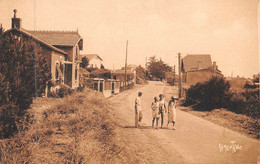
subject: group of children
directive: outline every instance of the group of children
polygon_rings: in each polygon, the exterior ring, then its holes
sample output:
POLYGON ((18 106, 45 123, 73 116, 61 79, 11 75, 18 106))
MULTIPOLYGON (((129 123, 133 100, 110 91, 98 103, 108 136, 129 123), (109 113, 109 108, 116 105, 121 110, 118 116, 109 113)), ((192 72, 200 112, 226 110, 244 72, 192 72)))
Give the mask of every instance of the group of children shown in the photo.
MULTIPOLYGON (((168 114, 168 119, 167 128, 170 122, 171 123, 173 124, 173 130, 175 130, 176 112, 176 102, 174 97, 171 97, 171 98, 168 104, 168 111, 165 104, 164 94, 160 94, 159 97, 154 97, 154 103, 153 101, 151 105, 152 111, 152 127, 154 127, 154 123, 156 120, 156 129, 159 129, 158 124, 160 117, 161 119, 161 129, 163 126, 164 120, 167 114, 168 114)), ((139 91, 138 96, 135 101, 135 127, 139 127, 138 123, 141 122, 143 115, 142 116, 141 106, 141 102, 140 98, 142 95, 141 91, 140 93, 139 91)))

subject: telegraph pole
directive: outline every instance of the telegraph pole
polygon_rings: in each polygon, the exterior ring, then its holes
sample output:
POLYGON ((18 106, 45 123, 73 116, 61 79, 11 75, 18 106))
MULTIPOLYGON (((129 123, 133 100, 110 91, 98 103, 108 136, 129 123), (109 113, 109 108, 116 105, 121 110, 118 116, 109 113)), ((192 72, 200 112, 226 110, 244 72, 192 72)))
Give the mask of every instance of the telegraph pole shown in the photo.
POLYGON ((127 57, 128 45, 128 41, 127 39, 126 46, 126 52, 125 65, 125 89, 126 91, 126 87, 127 81, 126 83, 127 79, 127 57))
POLYGON ((173 87, 175 84, 175 72, 176 74, 175 68, 176 70, 175 65, 174 66, 173 79, 173 87))
POLYGON ((178 59, 179 73, 179 98, 181 98, 181 53, 178 53, 178 59))

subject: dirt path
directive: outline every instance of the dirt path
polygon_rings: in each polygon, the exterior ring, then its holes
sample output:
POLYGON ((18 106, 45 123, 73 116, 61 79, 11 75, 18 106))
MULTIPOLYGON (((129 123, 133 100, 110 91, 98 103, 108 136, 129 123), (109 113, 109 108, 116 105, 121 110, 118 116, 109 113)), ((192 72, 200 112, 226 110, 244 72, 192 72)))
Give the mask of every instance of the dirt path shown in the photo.
POLYGON ((124 142, 129 155, 128 164, 133 162, 138 163, 257 163, 257 157, 260 158, 260 142, 219 126, 208 121, 177 109, 176 131, 173 131, 170 125, 169 129, 165 128, 158 130, 151 128, 151 118, 152 112, 150 106, 154 96, 165 92, 167 102, 171 95, 176 94, 177 96, 177 89, 170 86, 166 86, 161 82, 150 82, 149 85, 141 86, 137 87, 134 89, 123 92, 109 99, 115 107, 115 112, 116 116, 119 121, 119 128, 115 130, 120 137, 120 142, 124 142), (144 93, 141 99, 144 117, 140 129, 133 128, 134 124, 134 101, 139 90, 144 93), (220 148, 224 148, 222 152, 221 153, 220 148))

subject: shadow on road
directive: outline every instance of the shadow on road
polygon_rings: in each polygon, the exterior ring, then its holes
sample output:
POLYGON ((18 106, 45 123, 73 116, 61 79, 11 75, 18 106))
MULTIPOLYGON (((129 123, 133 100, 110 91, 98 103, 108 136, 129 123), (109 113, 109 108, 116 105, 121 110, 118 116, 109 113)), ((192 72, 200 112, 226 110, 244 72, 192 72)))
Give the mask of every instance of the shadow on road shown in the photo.
MULTIPOLYGON (((139 126, 138 129, 154 129, 156 130, 156 128, 151 126, 139 126)), ((159 127, 159 129, 168 130, 172 130, 172 128, 162 127, 163 128, 159 127)), ((137 129, 135 126, 123 126, 123 128, 133 128, 137 129)))

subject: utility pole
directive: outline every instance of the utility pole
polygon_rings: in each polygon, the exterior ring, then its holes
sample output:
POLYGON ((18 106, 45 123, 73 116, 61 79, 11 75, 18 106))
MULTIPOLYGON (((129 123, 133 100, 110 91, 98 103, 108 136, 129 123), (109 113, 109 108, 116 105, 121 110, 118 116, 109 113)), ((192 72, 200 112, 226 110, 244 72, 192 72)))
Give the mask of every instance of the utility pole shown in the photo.
POLYGON ((126 91, 126 87, 127 81, 126 83, 127 79, 127 57, 128 45, 128 41, 127 39, 126 46, 126 52, 125 65, 125 89, 126 91))
POLYGON ((173 72, 174 70, 173 75, 173 87, 175 84, 175 73, 176 73, 175 69, 175 65, 174 64, 174 68, 173 72))
POLYGON ((179 73, 179 98, 181 98, 181 53, 178 53, 178 59, 179 73))

